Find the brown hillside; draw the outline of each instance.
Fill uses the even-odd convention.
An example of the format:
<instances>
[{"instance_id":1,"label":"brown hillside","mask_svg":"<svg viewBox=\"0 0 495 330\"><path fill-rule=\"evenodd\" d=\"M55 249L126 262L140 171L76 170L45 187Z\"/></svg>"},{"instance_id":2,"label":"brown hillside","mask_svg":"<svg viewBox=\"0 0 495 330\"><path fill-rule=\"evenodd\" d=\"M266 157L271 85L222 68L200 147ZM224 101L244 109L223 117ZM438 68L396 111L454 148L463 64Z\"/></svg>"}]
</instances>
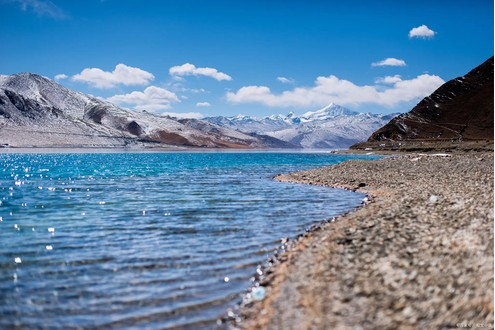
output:
<instances>
[{"instance_id":1,"label":"brown hillside","mask_svg":"<svg viewBox=\"0 0 495 330\"><path fill-rule=\"evenodd\" d=\"M356 148L364 147L379 143L383 146L384 142L410 141L415 142L421 141L430 142L444 142L449 141L458 143L465 141L488 140L494 141L494 60L493 56L482 64L471 71L466 75L449 81L440 87L432 94L425 98L408 113L398 116L372 134L367 143L352 146Z\"/></svg>"}]
</instances>

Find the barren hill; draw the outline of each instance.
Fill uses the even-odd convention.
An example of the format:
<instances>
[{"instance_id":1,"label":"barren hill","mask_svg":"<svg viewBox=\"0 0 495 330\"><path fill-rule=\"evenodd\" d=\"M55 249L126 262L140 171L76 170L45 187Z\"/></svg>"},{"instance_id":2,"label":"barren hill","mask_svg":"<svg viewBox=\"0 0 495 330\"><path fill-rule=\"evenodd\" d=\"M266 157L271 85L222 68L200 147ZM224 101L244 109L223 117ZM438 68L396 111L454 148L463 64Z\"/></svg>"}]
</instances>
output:
<instances>
[{"instance_id":1,"label":"barren hill","mask_svg":"<svg viewBox=\"0 0 495 330\"><path fill-rule=\"evenodd\" d=\"M440 87L432 94L424 99L409 112L401 115L393 119L387 124L373 133L367 142L351 146L356 149L377 147L394 148L414 147L421 148L420 144L430 147L466 144L470 145L484 143L493 146L494 130L494 60L493 56L465 75L449 81Z\"/></svg>"}]
</instances>

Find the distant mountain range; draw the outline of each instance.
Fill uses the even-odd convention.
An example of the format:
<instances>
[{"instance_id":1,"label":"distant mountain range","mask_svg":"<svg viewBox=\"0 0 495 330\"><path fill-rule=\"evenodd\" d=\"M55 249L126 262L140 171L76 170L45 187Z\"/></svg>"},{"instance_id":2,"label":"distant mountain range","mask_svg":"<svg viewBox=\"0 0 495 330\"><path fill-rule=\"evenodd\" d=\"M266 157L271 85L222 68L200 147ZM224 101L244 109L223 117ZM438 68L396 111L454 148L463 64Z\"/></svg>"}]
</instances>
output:
<instances>
[{"instance_id":1,"label":"distant mountain range","mask_svg":"<svg viewBox=\"0 0 495 330\"><path fill-rule=\"evenodd\" d=\"M44 77L29 72L8 76L0 76L0 144L4 146L19 147L95 147L154 146L208 147L233 148L272 147L280 148L292 146L287 143L270 137L254 136L203 121L193 120L183 120L149 113L122 109L110 103L88 95L70 90Z\"/></svg>"},{"instance_id":2,"label":"distant mountain range","mask_svg":"<svg viewBox=\"0 0 495 330\"><path fill-rule=\"evenodd\" d=\"M270 136L301 148L346 148L355 143L366 140L373 131L383 126L398 114L382 115L355 112L341 106L332 103L320 110L309 112L299 116L292 112L285 116L281 115L273 115L261 118L240 115L231 117L218 116L204 118L204 120L217 125L240 131Z\"/></svg>"},{"instance_id":3,"label":"distant mountain range","mask_svg":"<svg viewBox=\"0 0 495 330\"><path fill-rule=\"evenodd\" d=\"M332 103L318 111L308 112L300 116L291 112L286 116L276 115L260 118L245 116L225 117L221 116L199 119L181 119L149 113L123 109L101 99L68 89L44 77L29 73L22 73L9 76L0 75L0 145L12 147L111 147L134 146L165 146L224 148L347 148L352 144L366 139L373 131L387 123L396 114L383 116L366 113L357 113Z\"/></svg>"}]
</instances>

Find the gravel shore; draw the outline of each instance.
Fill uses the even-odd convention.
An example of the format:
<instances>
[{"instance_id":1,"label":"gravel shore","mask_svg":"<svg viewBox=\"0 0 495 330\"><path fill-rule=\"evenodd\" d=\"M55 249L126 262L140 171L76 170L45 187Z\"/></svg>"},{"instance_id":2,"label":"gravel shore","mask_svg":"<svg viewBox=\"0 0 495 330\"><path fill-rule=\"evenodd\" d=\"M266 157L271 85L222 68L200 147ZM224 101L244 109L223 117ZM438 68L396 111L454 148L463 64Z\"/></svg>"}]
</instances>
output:
<instances>
[{"instance_id":1,"label":"gravel shore","mask_svg":"<svg viewBox=\"0 0 495 330\"><path fill-rule=\"evenodd\" d=\"M419 154L387 158L376 161L351 161L325 168L282 175L275 178L281 181L344 187L366 193L368 205L328 223L288 244L287 251L272 260L260 278L260 285L266 289L266 297L261 301L251 301L249 293L233 327L247 329L443 329L466 327L493 328L494 298L494 235L494 180L493 153L469 153L461 155L423 155Z\"/></svg>"}]
</instances>

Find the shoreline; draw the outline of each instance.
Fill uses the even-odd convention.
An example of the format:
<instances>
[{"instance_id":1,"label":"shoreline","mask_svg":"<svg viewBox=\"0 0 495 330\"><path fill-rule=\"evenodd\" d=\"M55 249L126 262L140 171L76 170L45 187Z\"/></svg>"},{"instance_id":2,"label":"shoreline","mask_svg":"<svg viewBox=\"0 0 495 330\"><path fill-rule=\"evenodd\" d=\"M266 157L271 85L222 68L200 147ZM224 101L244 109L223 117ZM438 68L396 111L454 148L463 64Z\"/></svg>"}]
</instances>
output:
<instances>
[{"instance_id":1,"label":"shoreline","mask_svg":"<svg viewBox=\"0 0 495 330\"><path fill-rule=\"evenodd\" d=\"M0 147L0 154L15 153L166 153L170 152L189 153L302 153L340 154L342 150L332 149L312 149L264 148L213 148L185 147L176 146L148 147L134 146L130 147L118 146L113 147L107 146L95 146L91 147L85 146L67 146L55 147ZM367 153L374 155L382 155L382 153ZM360 154L359 151L353 154Z\"/></svg>"},{"instance_id":2,"label":"shoreline","mask_svg":"<svg viewBox=\"0 0 495 330\"><path fill-rule=\"evenodd\" d=\"M257 285L265 288L266 296L262 301L254 301L248 291L237 315L230 315L230 327L245 329L277 329L374 328L435 328L477 325L493 326L493 152L450 155L411 154L371 161L351 161L319 169L279 175L275 179L288 182L312 184L344 188L368 194L367 205L323 223L281 247L280 251L266 263Z\"/></svg>"}]
</instances>

